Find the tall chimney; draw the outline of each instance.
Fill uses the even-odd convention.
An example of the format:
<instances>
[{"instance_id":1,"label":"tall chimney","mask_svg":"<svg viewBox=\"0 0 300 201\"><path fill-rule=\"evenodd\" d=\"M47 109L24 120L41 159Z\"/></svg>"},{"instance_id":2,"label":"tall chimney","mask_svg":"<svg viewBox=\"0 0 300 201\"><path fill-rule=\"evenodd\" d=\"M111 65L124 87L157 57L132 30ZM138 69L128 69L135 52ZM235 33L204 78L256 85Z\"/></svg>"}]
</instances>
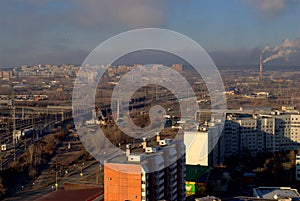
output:
<instances>
[{"instance_id":1,"label":"tall chimney","mask_svg":"<svg viewBox=\"0 0 300 201\"><path fill-rule=\"evenodd\" d=\"M260 55L260 71L259 80L262 81L263 79L263 68L262 59L262 55Z\"/></svg>"}]
</instances>

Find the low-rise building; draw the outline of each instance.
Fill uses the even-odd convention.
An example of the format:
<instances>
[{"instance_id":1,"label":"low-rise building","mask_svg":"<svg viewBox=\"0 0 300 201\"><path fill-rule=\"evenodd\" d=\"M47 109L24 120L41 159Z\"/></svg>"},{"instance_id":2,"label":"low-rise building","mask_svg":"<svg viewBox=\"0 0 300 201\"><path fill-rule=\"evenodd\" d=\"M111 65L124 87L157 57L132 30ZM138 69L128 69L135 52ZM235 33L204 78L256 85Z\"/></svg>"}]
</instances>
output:
<instances>
[{"instance_id":1,"label":"low-rise building","mask_svg":"<svg viewBox=\"0 0 300 201\"><path fill-rule=\"evenodd\" d=\"M256 188L253 188L253 197L266 199L283 200L292 200L296 198L297 200L300 199L300 195L297 190L298 189L293 189L289 187L260 187Z\"/></svg>"}]
</instances>

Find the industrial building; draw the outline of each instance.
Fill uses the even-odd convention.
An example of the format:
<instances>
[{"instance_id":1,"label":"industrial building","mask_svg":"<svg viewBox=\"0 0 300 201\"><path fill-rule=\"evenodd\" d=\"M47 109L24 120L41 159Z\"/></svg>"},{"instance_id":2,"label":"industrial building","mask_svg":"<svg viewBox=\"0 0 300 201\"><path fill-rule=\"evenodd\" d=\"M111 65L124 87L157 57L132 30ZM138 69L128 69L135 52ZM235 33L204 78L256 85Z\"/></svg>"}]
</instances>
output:
<instances>
[{"instance_id":1,"label":"industrial building","mask_svg":"<svg viewBox=\"0 0 300 201\"><path fill-rule=\"evenodd\" d=\"M157 200L161 200L166 199L170 201L185 200L185 147L182 141L170 139L161 139L158 134L155 139L144 140L141 144L141 146L127 144L125 153L104 162L104 181L105 185L104 190L104 195L105 201L122 200L140 201Z\"/></svg>"}]
</instances>

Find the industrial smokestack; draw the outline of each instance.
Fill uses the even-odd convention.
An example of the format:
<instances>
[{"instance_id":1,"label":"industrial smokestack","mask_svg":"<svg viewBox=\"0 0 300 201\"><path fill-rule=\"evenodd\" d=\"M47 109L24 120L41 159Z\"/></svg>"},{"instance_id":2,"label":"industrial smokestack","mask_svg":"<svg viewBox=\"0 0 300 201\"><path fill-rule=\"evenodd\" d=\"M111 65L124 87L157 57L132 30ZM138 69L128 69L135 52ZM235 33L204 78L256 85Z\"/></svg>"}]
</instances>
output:
<instances>
[{"instance_id":1,"label":"industrial smokestack","mask_svg":"<svg viewBox=\"0 0 300 201\"><path fill-rule=\"evenodd\" d=\"M260 71L259 80L262 81L263 79L263 66L262 55L260 55L260 65L259 69L260 67Z\"/></svg>"},{"instance_id":2,"label":"industrial smokestack","mask_svg":"<svg viewBox=\"0 0 300 201\"><path fill-rule=\"evenodd\" d=\"M263 53L268 52L266 53L271 53L271 55L265 58L262 63L264 63L263 64L273 60L276 59L284 58L286 62L287 60L288 62L289 57L299 52L300 46L300 38L297 39L293 41L287 38L282 42L284 43L274 46L275 47L265 46L265 47L262 52Z\"/></svg>"}]
</instances>

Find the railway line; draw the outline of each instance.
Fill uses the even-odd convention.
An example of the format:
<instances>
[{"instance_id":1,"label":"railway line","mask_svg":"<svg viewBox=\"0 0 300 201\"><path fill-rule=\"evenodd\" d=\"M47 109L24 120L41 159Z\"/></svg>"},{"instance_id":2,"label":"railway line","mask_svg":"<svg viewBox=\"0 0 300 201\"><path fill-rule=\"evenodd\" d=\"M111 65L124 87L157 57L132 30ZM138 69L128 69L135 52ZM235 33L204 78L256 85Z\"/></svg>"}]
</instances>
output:
<instances>
[{"instance_id":1,"label":"railway line","mask_svg":"<svg viewBox=\"0 0 300 201\"><path fill-rule=\"evenodd\" d=\"M9 117L5 123L0 123L0 144L4 145L0 150L0 170L6 169L12 161L13 161L26 150L27 146L28 147L37 140L39 140L44 134L49 132L50 128L64 121L72 118L72 112L68 111L58 112L56 113L52 111L49 114L49 110L44 110L48 112L43 113L43 111L39 110L40 111L29 115L26 115L25 118L21 119L16 118L15 121ZM33 129L32 134L28 136L24 136L26 139L17 139L13 144L13 136L14 128L16 132L17 131L23 131L26 129Z\"/></svg>"}]
</instances>

